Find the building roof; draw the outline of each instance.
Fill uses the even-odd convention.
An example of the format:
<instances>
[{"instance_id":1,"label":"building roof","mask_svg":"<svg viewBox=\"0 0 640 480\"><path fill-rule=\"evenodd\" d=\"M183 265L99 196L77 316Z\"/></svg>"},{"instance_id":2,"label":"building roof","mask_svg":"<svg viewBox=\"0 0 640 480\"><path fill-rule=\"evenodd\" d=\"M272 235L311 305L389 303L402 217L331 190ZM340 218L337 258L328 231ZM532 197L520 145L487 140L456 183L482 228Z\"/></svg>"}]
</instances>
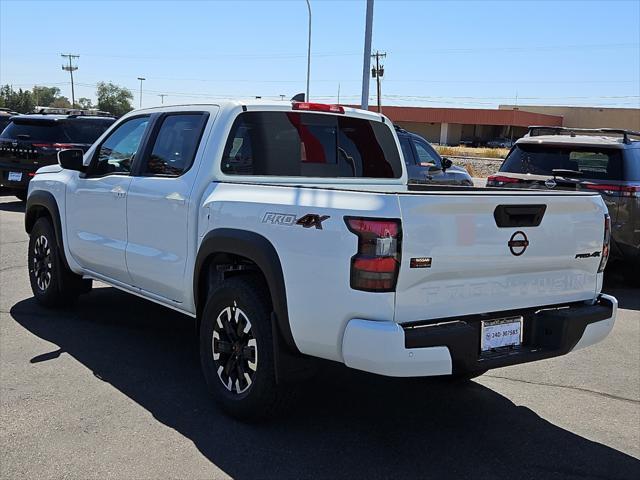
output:
<instances>
[{"instance_id":1,"label":"building roof","mask_svg":"<svg viewBox=\"0 0 640 480\"><path fill-rule=\"evenodd\" d=\"M382 106L382 113L388 117L394 122L439 123L488 125L497 125L527 127L531 125L552 126L562 126L564 119L560 116L535 113L517 110L479 109L450 108L413 107L395 106ZM375 110L375 107L370 107L369 110Z\"/></svg>"}]
</instances>

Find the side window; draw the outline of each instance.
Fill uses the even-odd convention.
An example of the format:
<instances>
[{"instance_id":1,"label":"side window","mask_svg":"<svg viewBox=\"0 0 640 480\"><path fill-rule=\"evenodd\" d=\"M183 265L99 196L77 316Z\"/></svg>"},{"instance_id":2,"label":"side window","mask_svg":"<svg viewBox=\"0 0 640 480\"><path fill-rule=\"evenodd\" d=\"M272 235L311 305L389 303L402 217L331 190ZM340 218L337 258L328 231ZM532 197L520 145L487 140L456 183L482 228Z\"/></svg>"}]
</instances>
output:
<instances>
[{"instance_id":1,"label":"side window","mask_svg":"<svg viewBox=\"0 0 640 480\"><path fill-rule=\"evenodd\" d=\"M89 173L92 175L104 175L113 173L120 174L127 174L131 171L131 167L135 156L138 151L142 138L149 122L149 116L143 116L130 119L117 127L105 140L100 146L96 152L97 158L94 162Z\"/></svg>"},{"instance_id":2,"label":"side window","mask_svg":"<svg viewBox=\"0 0 640 480\"><path fill-rule=\"evenodd\" d=\"M193 162L196 153L207 116L201 113L192 114L173 114L165 116L154 140L153 148L146 164L142 171L142 175L178 176L187 171Z\"/></svg>"},{"instance_id":3,"label":"side window","mask_svg":"<svg viewBox=\"0 0 640 480\"><path fill-rule=\"evenodd\" d=\"M414 156L409 139L405 137L399 137L399 139L403 154L405 162L407 166L411 166L415 165L415 161Z\"/></svg>"},{"instance_id":4,"label":"side window","mask_svg":"<svg viewBox=\"0 0 640 480\"><path fill-rule=\"evenodd\" d=\"M422 142L413 140L415 145L419 163L426 163L441 167L441 163L439 158L437 154L433 148L426 144Z\"/></svg>"}]
</instances>

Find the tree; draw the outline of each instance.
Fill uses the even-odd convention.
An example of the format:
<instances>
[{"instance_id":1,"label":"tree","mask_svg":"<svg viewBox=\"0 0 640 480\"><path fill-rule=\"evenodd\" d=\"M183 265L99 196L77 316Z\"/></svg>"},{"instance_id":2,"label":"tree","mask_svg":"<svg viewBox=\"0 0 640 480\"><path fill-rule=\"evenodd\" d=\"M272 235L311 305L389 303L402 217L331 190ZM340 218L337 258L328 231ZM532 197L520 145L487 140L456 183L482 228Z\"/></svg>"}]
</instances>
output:
<instances>
[{"instance_id":1,"label":"tree","mask_svg":"<svg viewBox=\"0 0 640 480\"><path fill-rule=\"evenodd\" d=\"M35 105L47 107L48 106L52 106L55 101L59 98L60 93L60 89L57 87L33 86L32 93Z\"/></svg>"},{"instance_id":2,"label":"tree","mask_svg":"<svg viewBox=\"0 0 640 480\"><path fill-rule=\"evenodd\" d=\"M80 108L85 109L91 109L95 107L92 104L91 99L85 97L81 97L77 102Z\"/></svg>"},{"instance_id":3,"label":"tree","mask_svg":"<svg viewBox=\"0 0 640 480\"><path fill-rule=\"evenodd\" d=\"M6 108L21 113L28 113L33 111L34 105L32 94L31 91L19 89L18 91L14 91L10 85L6 85L0 88L0 107Z\"/></svg>"},{"instance_id":4,"label":"tree","mask_svg":"<svg viewBox=\"0 0 640 480\"><path fill-rule=\"evenodd\" d=\"M63 96L60 96L55 99L49 106L57 108L71 108L71 104L68 98Z\"/></svg>"},{"instance_id":5,"label":"tree","mask_svg":"<svg viewBox=\"0 0 640 480\"><path fill-rule=\"evenodd\" d=\"M114 84L110 82L99 82L97 85L96 95L98 102L98 107L100 110L107 111L117 116L122 116L133 109L131 102L133 98L132 93L127 89Z\"/></svg>"}]
</instances>

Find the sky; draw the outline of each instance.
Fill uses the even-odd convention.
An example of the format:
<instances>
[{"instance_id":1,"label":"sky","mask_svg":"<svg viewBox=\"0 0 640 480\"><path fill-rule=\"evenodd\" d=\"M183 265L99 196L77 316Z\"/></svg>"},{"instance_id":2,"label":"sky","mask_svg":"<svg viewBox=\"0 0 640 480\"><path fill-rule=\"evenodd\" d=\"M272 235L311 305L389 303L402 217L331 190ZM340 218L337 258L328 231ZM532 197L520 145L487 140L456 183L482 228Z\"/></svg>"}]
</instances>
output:
<instances>
[{"instance_id":1,"label":"sky","mask_svg":"<svg viewBox=\"0 0 640 480\"><path fill-rule=\"evenodd\" d=\"M71 97L69 73L61 69L61 53L77 53L76 96L95 99L95 83L108 80L133 91L136 108L140 102L138 77L144 77L142 106L160 105L162 93L166 104L211 102L223 98L254 97L286 99L306 89L308 12L305 0L275 1L26 1L0 0L0 84L12 84L14 89L37 85L58 86L65 96ZM640 1L391 1L375 0L372 49L387 53L382 88L382 105L491 108L501 104L536 105L574 105L640 108ZM337 103L360 103L366 0L341 1L311 0L312 26L310 100ZM375 101L375 81L370 82L370 103Z\"/></svg>"}]
</instances>

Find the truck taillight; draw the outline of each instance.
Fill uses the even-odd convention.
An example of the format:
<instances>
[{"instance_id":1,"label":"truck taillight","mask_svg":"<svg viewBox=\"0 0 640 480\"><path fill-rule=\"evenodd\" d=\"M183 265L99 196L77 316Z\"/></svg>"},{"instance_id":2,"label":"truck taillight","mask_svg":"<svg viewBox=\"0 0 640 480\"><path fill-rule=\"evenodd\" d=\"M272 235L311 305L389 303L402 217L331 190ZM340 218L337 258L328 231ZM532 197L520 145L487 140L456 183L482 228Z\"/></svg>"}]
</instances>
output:
<instances>
[{"instance_id":1,"label":"truck taillight","mask_svg":"<svg viewBox=\"0 0 640 480\"><path fill-rule=\"evenodd\" d=\"M358 236L358 250L351 260L350 284L352 289L374 292L389 292L395 290L400 264L401 242L401 224L399 219L382 219L345 217L345 221L349 230Z\"/></svg>"},{"instance_id":2,"label":"truck taillight","mask_svg":"<svg viewBox=\"0 0 640 480\"><path fill-rule=\"evenodd\" d=\"M520 183L520 179L501 175L492 175L487 178L487 186L501 186L506 184L515 183Z\"/></svg>"},{"instance_id":3,"label":"truck taillight","mask_svg":"<svg viewBox=\"0 0 640 480\"><path fill-rule=\"evenodd\" d=\"M607 263L610 251L611 225L611 220L609 214L605 214L604 219L604 235L602 251L601 257L601 261L598 270L598 274L604 271Z\"/></svg>"}]
</instances>

